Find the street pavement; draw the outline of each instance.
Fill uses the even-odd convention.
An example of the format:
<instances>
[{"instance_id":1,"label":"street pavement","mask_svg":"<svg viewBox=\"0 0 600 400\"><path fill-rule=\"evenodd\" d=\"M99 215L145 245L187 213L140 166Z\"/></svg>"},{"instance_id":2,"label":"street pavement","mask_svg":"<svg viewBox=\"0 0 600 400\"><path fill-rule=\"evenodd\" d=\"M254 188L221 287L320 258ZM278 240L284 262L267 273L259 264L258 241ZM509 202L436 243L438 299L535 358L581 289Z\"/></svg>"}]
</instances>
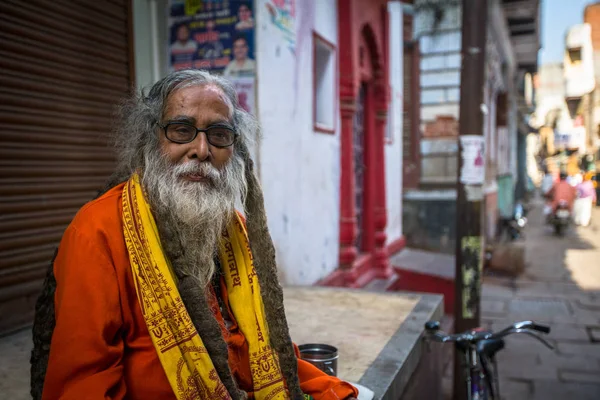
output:
<instances>
[{"instance_id":1,"label":"street pavement","mask_svg":"<svg viewBox=\"0 0 600 400\"><path fill-rule=\"evenodd\" d=\"M25 329L8 336L0 337L0 399L13 400L22 400L31 399L29 392L29 384L30 380L29 369L29 359L32 345L30 329Z\"/></svg>"},{"instance_id":2,"label":"street pavement","mask_svg":"<svg viewBox=\"0 0 600 400\"><path fill-rule=\"evenodd\" d=\"M543 223L542 204L538 200L530 214L525 240L527 266L524 273L516 278L486 275L482 287L482 326L495 330L499 330L517 321L530 320L551 326L552 331L547 337L555 349L550 350L534 339L523 335L507 337L505 349L497 356L502 398L508 400L596 400L600 399L600 208L594 210L592 226L588 227L573 227L564 238L555 236L550 227ZM447 386L450 382L448 368L445 381Z\"/></svg>"}]
</instances>

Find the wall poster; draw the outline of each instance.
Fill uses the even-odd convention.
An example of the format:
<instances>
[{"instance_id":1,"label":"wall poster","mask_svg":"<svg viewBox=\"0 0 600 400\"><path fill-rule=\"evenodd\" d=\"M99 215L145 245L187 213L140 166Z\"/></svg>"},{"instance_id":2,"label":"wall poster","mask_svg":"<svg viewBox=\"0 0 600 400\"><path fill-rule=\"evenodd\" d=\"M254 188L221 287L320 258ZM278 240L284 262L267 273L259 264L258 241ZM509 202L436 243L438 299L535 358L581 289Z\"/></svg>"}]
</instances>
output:
<instances>
[{"instance_id":1,"label":"wall poster","mask_svg":"<svg viewBox=\"0 0 600 400\"><path fill-rule=\"evenodd\" d=\"M295 55L296 43L296 0L267 0L265 6L270 16L270 21L277 29L286 43L291 52Z\"/></svg>"},{"instance_id":2,"label":"wall poster","mask_svg":"<svg viewBox=\"0 0 600 400\"><path fill-rule=\"evenodd\" d=\"M460 173L460 179L461 183L469 185L480 185L484 183L485 177L485 146L484 137L480 135L463 135L459 137L461 149L462 161L462 165Z\"/></svg>"},{"instance_id":3,"label":"wall poster","mask_svg":"<svg viewBox=\"0 0 600 400\"><path fill-rule=\"evenodd\" d=\"M256 65L254 56L255 48L255 38L254 0L170 0L168 13L169 45L168 52L169 70L174 71L191 68L208 70L212 73L222 75L231 81L238 90L238 97L244 108L254 115Z\"/></svg>"}]
</instances>

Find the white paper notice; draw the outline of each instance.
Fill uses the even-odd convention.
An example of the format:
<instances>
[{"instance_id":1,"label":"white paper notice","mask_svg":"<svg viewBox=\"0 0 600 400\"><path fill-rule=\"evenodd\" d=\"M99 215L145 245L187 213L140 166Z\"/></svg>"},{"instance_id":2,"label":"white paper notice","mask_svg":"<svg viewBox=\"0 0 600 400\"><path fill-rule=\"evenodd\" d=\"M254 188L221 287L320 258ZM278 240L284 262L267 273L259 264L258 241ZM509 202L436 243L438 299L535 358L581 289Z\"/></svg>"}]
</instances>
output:
<instances>
[{"instance_id":1,"label":"white paper notice","mask_svg":"<svg viewBox=\"0 0 600 400\"><path fill-rule=\"evenodd\" d=\"M479 135L465 135L459 137L462 151L462 166L460 176L460 183L472 185L480 185L484 183L485 177L485 146L484 137Z\"/></svg>"},{"instance_id":2,"label":"white paper notice","mask_svg":"<svg viewBox=\"0 0 600 400\"><path fill-rule=\"evenodd\" d=\"M243 77L229 77L228 79L234 86L238 96L238 100L240 107L254 116L256 111L255 106L255 78L252 76L245 76Z\"/></svg>"}]
</instances>

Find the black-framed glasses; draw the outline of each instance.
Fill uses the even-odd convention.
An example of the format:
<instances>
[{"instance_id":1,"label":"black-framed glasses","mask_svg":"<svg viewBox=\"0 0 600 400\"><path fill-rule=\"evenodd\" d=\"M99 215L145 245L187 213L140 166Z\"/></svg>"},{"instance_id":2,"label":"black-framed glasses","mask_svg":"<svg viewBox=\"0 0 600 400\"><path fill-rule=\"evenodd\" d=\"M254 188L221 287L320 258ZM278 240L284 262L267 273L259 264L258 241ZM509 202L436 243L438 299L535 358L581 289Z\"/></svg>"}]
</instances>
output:
<instances>
[{"instance_id":1,"label":"black-framed glasses","mask_svg":"<svg viewBox=\"0 0 600 400\"><path fill-rule=\"evenodd\" d=\"M172 142L180 144L184 144L192 142L197 136L199 132L204 132L206 136L208 143L213 146L220 148L228 147L234 144L235 141L238 134L229 125L220 124L212 125L204 129L200 129L193 125L185 122L169 122L164 125L156 124L164 131L166 138Z\"/></svg>"}]
</instances>

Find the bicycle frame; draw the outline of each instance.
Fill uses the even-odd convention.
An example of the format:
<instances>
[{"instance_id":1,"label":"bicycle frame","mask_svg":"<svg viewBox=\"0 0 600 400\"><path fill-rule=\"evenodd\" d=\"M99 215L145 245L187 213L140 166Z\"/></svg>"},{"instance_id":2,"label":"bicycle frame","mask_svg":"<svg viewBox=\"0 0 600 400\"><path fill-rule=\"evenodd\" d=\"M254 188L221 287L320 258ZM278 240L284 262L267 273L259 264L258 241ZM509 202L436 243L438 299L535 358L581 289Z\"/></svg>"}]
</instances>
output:
<instances>
[{"instance_id":1,"label":"bicycle frame","mask_svg":"<svg viewBox=\"0 0 600 400\"><path fill-rule=\"evenodd\" d=\"M457 351L461 352L464 358L463 373L464 379L466 380L467 398L469 400L494 400L489 397L489 393L487 385L485 372L480 362L479 356L475 347L470 345L467 349L459 349L459 346L455 346Z\"/></svg>"},{"instance_id":2,"label":"bicycle frame","mask_svg":"<svg viewBox=\"0 0 600 400\"><path fill-rule=\"evenodd\" d=\"M498 332L472 330L457 334L447 334L439 330L440 324L436 321L430 321L425 324L427 336L430 340L441 342L454 342L456 350L460 352L464 358L463 370L467 393L467 400L500 400L495 354L503 348L504 344L502 338L511 334L523 333L535 338L552 350L553 346L536 333L550 333L550 328L530 321L518 322ZM490 365L493 365L493 374L490 370Z\"/></svg>"}]
</instances>

